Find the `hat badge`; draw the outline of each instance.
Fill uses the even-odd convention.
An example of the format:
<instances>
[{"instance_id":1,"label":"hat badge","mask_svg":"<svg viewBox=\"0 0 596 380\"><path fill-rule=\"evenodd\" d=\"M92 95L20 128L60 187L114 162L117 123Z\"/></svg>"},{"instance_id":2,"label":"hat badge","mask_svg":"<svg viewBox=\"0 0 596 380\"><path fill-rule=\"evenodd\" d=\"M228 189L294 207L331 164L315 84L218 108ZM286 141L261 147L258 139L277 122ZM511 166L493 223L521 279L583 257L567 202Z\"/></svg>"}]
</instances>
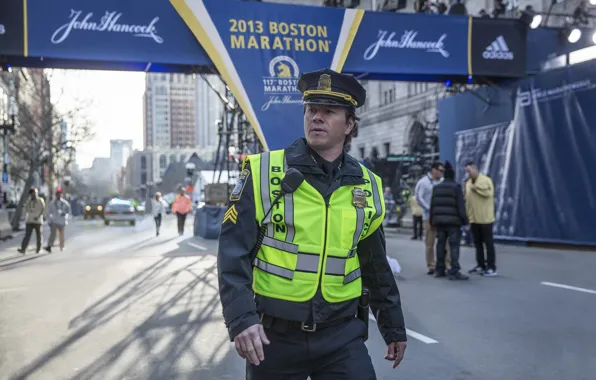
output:
<instances>
[{"instance_id":1,"label":"hat badge","mask_svg":"<svg viewBox=\"0 0 596 380\"><path fill-rule=\"evenodd\" d=\"M327 91L331 91L331 76L328 74L322 74L319 79L318 84L318 90Z\"/></svg>"}]
</instances>

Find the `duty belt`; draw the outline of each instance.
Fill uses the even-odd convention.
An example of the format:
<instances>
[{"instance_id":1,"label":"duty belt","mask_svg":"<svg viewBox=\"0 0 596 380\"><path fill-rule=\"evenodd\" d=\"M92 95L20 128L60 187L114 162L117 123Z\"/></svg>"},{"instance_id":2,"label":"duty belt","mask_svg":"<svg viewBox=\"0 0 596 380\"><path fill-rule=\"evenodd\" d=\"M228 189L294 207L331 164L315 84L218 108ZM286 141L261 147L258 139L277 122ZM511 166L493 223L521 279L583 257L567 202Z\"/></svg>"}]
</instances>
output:
<instances>
[{"instance_id":1,"label":"duty belt","mask_svg":"<svg viewBox=\"0 0 596 380\"><path fill-rule=\"evenodd\" d=\"M312 332L341 324L355 318L353 316L341 318L333 321L318 323L309 323L294 321L278 318L265 314L261 314L260 318L262 323L265 328L271 328L279 332L286 332L293 329L299 329L306 332Z\"/></svg>"}]
</instances>

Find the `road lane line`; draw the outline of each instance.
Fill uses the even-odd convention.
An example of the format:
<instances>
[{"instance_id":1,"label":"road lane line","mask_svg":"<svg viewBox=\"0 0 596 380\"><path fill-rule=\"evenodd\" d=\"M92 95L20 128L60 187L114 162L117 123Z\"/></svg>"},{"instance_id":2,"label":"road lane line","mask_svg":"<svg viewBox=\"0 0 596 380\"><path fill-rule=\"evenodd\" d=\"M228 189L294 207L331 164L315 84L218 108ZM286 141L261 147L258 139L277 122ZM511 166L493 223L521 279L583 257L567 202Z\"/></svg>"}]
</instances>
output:
<instances>
[{"instance_id":1,"label":"road lane line","mask_svg":"<svg viewBox=\"0 0 596 380\"><path fill-rule=\"evenodd\" d=\"M200 250L206 251L208 249L205 247L194 243L188 242L186 243L191 246Z\"/></svg>"},{"instance_id":2,"label":"road lane line","mask_svg":"<svg viewBox=\"0 0 596 380\"><path fill-rule=\"evenodd\" d=\"M438 341L409 329L406 328L406 334L412 338L416 339L424 343L429 344L433 344L438 343ZM372 313L373 312L369 313L369 318L375 321L376 321L376 319Z\"/></svg>"},{"instance_id":3,"label":"road lane line","mask_svg":"<svg viewBox=\"0 0 596 380\"><path fill-rule=\"evenodd\" d=\"M11 292L27 290L29 288L25 287L16 287L14 288L10 288L0 289L0 293L4 293Z\"/></svg>"},{"instance_id":4,"label":"road lane line","mask_svg":"<svg viewBox=\"0 0 596 380\"><path fill-rule=\"evenodd\" d=\"M596 294L596 290L594 290L583 288L566 285L562 284L547 282L541 282L542 285L548 286L555 287L582 292L593 294Z\"/></svg>"}]
</instances>

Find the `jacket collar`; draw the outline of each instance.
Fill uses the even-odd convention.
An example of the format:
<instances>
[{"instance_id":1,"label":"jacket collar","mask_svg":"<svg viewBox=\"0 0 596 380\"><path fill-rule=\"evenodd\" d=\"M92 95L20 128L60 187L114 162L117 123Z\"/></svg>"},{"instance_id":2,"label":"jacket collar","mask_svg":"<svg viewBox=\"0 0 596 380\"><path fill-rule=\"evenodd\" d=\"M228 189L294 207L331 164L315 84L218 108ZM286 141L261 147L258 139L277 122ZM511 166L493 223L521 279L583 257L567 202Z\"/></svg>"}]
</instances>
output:
<instances>
[{"instance_id":1,"label":"jacket collar","mask_svg":"<svg viewBox=\"0 0 596 380\"><path fill-rule=\"evenodd\" d=\"M295 167L305 173L319 173L321 170L313 156L307 143L305 138L301 138L293 142L289 147L285 149L285 155L287 163L289 167ZM339 171L338 176L360 178L359 183L364 183L363 178L362 169L358 161L347 153L343 151L343 160L341 168Z\"/></svg>"}]
</instances>

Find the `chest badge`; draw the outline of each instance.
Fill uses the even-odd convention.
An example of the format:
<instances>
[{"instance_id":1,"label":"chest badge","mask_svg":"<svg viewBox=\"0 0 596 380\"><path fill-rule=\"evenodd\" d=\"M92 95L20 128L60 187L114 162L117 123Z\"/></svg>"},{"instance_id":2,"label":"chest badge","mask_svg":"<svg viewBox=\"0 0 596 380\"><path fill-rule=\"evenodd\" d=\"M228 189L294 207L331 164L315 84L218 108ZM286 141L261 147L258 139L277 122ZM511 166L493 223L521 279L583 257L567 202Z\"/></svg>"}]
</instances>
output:
<instances>
[{"instance_id":1,"label":"chest badge","mask_svg":"<svg viewBox=\"0 0 596 380\"><path fill-rule=\"evenodd\" d=\"M363 189L358 188L354 188L352 192L353 194L352 204L356 207L361 209L367 207L367 199L366 194Z\"/></svg>"}]
</instances>

